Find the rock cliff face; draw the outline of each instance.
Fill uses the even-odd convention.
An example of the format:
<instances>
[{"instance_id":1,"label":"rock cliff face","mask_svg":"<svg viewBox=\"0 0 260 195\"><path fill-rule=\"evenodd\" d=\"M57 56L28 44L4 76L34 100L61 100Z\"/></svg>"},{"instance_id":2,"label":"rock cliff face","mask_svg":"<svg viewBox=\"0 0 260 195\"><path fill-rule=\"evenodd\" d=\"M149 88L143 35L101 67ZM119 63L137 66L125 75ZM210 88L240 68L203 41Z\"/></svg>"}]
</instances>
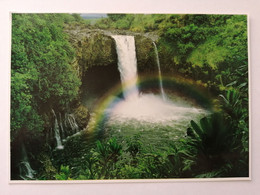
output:
<instances>
[{"instance_id":1,"label":"rock cliff face","mask_svg":"<svg viewBox=\"0 0 260 195\"><path fill-rule=\"evenodd\" d=\"M145 34L141 34L125 31L108 31L96 29L87 29L77 28L75 29L65 29L65 31L69 36L69 40L76 51L76 56L74 60L73 66L78 70L78 74L82 82L80 93L80 104L82 105L91 111L95 102L114 86L120 86L120 74L118 69L116 47L115 42L111 35L115 35L119 34L126 35L131 35L135 37L136 50L138 74L157 72L156 58L155 57L153 42L158 39L155 35ZM82 118L80 113L77 108L76 111L77 121L83 125L82 121L87 120ZM82 106L80 108L82 112Z\"/></svg>"},{"instance_id":2,"label":"rock cliff face","mask_svg":"<svg viewBox=\"0 0 260 195\"><path fill-rule=\"evenodd\" d=\"M136 51L138 70L139 74L147 73L150 74L153 72L157 71L157 68L155 54L153 43L153 40L149 37L141 35L136 35L135 38Z\"/></svg>"},{"instance_id":3,"label":"rock cliff face","mask_svg":"<svg viewBox=\"0 0 260 195\"><path fill-rule=\"evenodd\" d=\"M115 42L111 36L117 34L130 35L135 36L136 54L137 56L138 70L140 73L154 71L157 67L156 65L154 49L152 42L157 40L159 38L153 34L143 34L124 31L108 31L96 29L79 29L67 30L66 31L69 35L70 42L71 42L74 48L76 48L76 58L74 62L74 66L78 69L80 77L84 76L88 70L95 66L112 66L117 65L117 58Z\"/></svg>"},{"instance_id":4,"label":"rock cliff face","mask_svg":"<svg viewBox=\"0 0 260 195\"><path fill-rule=\"evenodd\" d=\"M69 34L69 39L73 46L76 50L76 58L74 62L74 67L75 65L78 70L79 75L82 79L86 73L90 69L95 66L109 66L113 65L117 63L117 57L115 44L114 40L103 32L99 30L92 30L84 29L82 30L78 29L73 30L69 30L65 31Z\"/></svg>"}]
</instances>

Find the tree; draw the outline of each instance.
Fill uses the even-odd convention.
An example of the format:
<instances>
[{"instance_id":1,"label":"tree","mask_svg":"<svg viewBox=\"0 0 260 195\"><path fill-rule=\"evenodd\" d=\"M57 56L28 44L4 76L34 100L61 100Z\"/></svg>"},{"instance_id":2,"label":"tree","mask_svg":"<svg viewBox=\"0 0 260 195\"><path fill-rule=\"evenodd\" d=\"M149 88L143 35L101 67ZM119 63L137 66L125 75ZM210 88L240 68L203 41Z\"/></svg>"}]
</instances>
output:
<instances>
[{"instance_id":1,"label":"tree","mask_svg":"<svg viewBox=\"0 0 260 195\"><path fill-rule=\"evenodd\" d=\"M12 23L12 33L11 80L11 135L12 139L16 136L21 129L32 131L34 133L43 129L43 114L49 111L53 106L60 109L67 105L77 96L79 88L80 82L76 72L72 66L72 61L74 57L74 51L70 45L63 30L64 20L64 14L13 14Z\"/></svg>"},{"instance_id":2,"label":"tree","mask_svg":"<svg viewBox=\"0 0 260 195\"><path fill-rule=\"evenodd\" d=\"M121 19L127 16L125 15L127 14L108 14L108 16L112 21L116 21Z\"/></svg>"}]
</instances>

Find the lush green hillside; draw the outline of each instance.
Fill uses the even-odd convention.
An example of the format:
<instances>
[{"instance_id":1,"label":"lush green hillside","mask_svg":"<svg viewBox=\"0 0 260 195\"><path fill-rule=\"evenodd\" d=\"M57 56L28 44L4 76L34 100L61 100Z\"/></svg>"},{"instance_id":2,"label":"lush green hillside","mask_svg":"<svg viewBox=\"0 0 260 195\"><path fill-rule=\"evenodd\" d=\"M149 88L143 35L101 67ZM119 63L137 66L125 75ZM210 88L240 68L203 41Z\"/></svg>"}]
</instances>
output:
<instances>
[{"instance_id":1,"label":"lush green hillside","mask_svg":"<svg viewBox=\"0 0 260 195\"><path fill-rule=\"evenodd\" d=\"M44 114L52 108L59 108L66 107L77 95L80 84L80 80L72 66L72 62L75 52L68 41L66 36L63 32L64 23L69 20L73 21L74 19L67 15L51 14L13 14L12 25L12 63L11 67L12 71L11 80L11 136L14 140L20 131L30 131L25 133L26 135L32 133L40 132L44 127Z\"/></svg>"},{"instance_id":2,"label":"lush green hillside","mask_svg":"<svg viewBox=\"0 0 260 195\"><path fill-rule=\"evenodd\" d=\"M11 140L12 178L19 179L19 169L17 163L21 162L20 145L24 143L33 169L37 170L34 179L119 179L147 178L234 177L247 177L249 173L249 122L248 99L248 67L247 18L243 15L216 15L108 14L107 18L95 19L95 23L85 19L76 14L12 14L11 92ZM173 85L180 91L187 86L191 97L197 95L191 86L199 87L210 94L212 104L211 114L197 121L192 120L187 124L186 135L177 140L169 140L167 149L162 151L144 144L141 132L124 138L113 135L101 136L93 138L87 126L90 117L93 113L88 114L89 107L83 106L83 101L93 99L90 104L94 107L93 102L97 102L93 86L99 83L99 88L103 86L102 90L96 93L101 96L105 94L107 89L120 81L117 63L115 44L109 33L129 34L135 36L138 65L139 72L157 72L152 41L156 42L161 65L162 75L168 78L178 78L189 81L189 86L177 82ZM54 150L54 130L58 124L62 130L68 120L74 120L74 114L80 130L86 129L80 135L73 137L66 142L64 150ZM125 131L130 132L135 127L127 124ZM171 127L167 125L163 131L172 131ZM150 39L149 33L157 36L155 40ZM109 126L112 130L119 127ZM152 127L148 125L147 129Z\"/></svg>"}]
</instances>

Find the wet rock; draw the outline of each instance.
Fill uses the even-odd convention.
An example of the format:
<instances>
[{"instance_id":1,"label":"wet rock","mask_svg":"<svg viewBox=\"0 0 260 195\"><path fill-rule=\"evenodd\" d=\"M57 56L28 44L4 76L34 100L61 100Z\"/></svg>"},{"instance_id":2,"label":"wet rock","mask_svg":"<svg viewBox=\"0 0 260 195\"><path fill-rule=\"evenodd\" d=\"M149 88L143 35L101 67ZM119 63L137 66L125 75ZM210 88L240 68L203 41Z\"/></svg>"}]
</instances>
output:
<instances>
[{"instance_id":1,"label":"wet rock","mask_svg":"<svg viewBox=\"0 0 260 195\"><path fill-rule=\"evenodd\" d=\"M81 105L80 106L76 108L74 112L75 118L80 129L84 129L86 127L90 117L89 111L88 110L85 106Z\"/></svg>"},{"instance_id":2,"label":"wet rock","mask_svg":"<svg viewBox=\"0 0 260 195\"><path fill-rule=\"evenodd\" d=\"M76 57L74 61L74 66L78 71L79 76L82 78L88 69L94 66L108 66L117 63L117 57L115 43L112 37L99 30L77 29L69 30L65 31L69 34L69 39L76 51Z\"/></svg>"},{"instance_id":3,"label":"wet rock","mask_svg":"<svg viewBox=\"0 0 260 195\"><path fill-rule=\"evenodd\" d=\"M135 35L136 52L138 68L138 72L141 73L145 72L148 73L152 72L157 71L157 68L155 54L153 43L153 41L151 38L141 35L137 35L136 37Z\"/></svg>"},{"instance_id":4,"label":"wet rock","mask_svg":"<svg viewBox=\"0 0 260 195\"><path fill-rule=\"evenodd\" d=\"M68 28L64 31L69 35L69 39L76 51L76 56L73 64L74 68L78 70L78 73L81 78L91 67L96 66L106 66L113 65L117 64L117 58L116 47L115 42L111 36L112 35L117 35L117 34L134 36L135 38L136 51L138 67L138 71L142 72L146 71L147 72L154 71L156 68L156 63L154 49L152 42L156 42L159 36L154 33L137 33L129 31L123 30L109 30L91 29L75 27L76 28L70 29Z\"/></svg>"}]
</instances>

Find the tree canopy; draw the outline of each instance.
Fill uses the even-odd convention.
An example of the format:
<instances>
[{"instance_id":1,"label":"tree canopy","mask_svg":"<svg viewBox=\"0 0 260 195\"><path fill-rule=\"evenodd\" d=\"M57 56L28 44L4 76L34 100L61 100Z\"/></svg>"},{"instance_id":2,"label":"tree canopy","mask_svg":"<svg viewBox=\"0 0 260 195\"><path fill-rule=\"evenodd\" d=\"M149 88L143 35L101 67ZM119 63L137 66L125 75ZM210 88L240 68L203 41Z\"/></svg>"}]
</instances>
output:
<instances>
[{"instance_id":1,"label":"tree canopy","mask_svg":"<svg viewBox=\"0 0 260 195\"><path fill-rule=\"evenodd\" d=\"M43 120L42 116L44 112L53 107L65 106L75 98L79 89L80 81L75 70L72 66L72 61L74 57L74 50L69 43L63 31L64 22L69 19L67 15L55 14L13 14L12 23L12 42L11 71L11 123L12 137L13 139L19 130L34 130L34 132L43 130Z\"/></svg>"}]
</instances>

